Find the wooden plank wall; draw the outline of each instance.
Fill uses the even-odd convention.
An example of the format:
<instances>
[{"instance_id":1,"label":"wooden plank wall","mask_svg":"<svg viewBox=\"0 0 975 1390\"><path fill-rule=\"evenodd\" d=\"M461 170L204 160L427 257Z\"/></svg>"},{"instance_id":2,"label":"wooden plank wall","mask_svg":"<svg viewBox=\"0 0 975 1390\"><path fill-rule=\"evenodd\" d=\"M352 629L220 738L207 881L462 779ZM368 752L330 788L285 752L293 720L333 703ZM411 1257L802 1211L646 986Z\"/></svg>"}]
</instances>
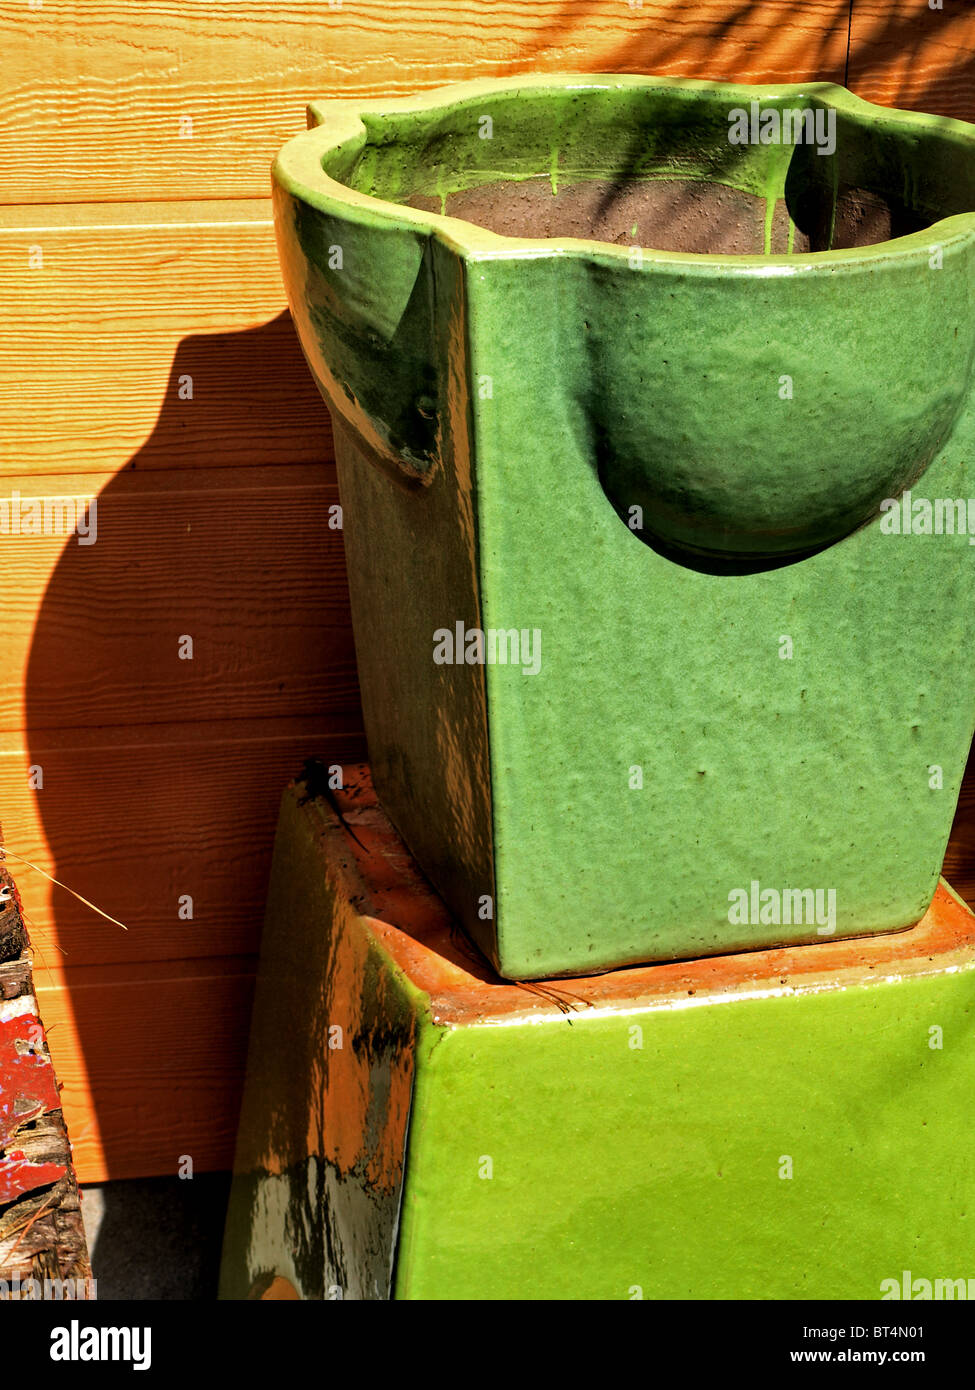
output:
<instances>
[{"instance_id":1,"label":"wooden plank wall","mask_svg":"<svg viewBox=\"0 0 975 1390\"><path fill-rule=\"evenodd\" d=\"M174 1172L183 1154L200 1170L230 1163L273 822L281 786L310 754L341 762L364 756L340 537L326 522L336 495L328 421L298 352L279 285L267 195L269 162L283 139L304 127L304 102L318 95L400 94L474 76L551 70L645 72L758 80L837 79L872 100L975 119L975 6L957 1L846 0L172 0L0 0L0 472L0 495L98 497L98 542L0 536L3 656L0 666L0 808L8 845L130 925L125 934L14 861L38 953L37 979L82 1180ZM975 785L967 784L947 864L957 886L975 900ZM193 661L180 660L179 641L193 637ZM192 920L178 914L184 896L193 898Z\"/></svg>"}]
</instances>

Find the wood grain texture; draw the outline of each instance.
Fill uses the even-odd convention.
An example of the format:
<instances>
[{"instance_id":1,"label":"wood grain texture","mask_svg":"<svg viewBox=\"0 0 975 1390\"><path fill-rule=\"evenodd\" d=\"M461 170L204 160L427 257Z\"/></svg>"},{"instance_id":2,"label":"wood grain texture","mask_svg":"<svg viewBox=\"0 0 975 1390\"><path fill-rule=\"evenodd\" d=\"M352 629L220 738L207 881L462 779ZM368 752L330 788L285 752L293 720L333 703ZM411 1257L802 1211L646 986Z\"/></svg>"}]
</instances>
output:
<instances>
[{"instance_id":1,"label":"wood grain texture","mask_svg":"<svg viewBox=\"0 0 975 1390\"><path fill-rule=\"evenodd\" d=\"M947 848L943 869L944 875L958 894L975 910L975 754L970 754L969 761Z\"/></svg>"},{"instance_id":2,"label":"wood grain texture","mask_svg":"<svg viewBox=\"0 0 975 1390\"><path fill-rule=\"evenodd\" d=\"M620 71L772 81L843 77L848 0L560 0L431 0L418 4L401 0L302 0L225 3L221 0L176 0L166 5L138 0L66 0L33 12L20 0L1 0L0 49L15 80L0 114L0 160L7 172L0 198L11 203L266 195L269 163L284 139L303 128L306 101L321 95L398 95L468 78L536 71Z\"/></svg>"},{"instance_id":3,"label":"wood grain texture","mask_svg":"<svg viewBox=\"0 0 975 1390\"><path fill-rule=\"evenodd\" d=\"M0 472L117 472L124 468L180 468L316 462L333 458L328 413L307 370L287 311L278 265L268 199L226 203L0 208L0 427Z\"/></svg>"},{"instance_id":4,"label":"wood grain texture","mask_svg":"<svg viewBox=\"0 0 975 1390\"><path fill-rule=\"evenodd\" d=\"M35 951L46 967L170 960L257 951L270 855L281 792L309 756L344 765L364 755L364 745L357 718L333 716L319 719L228 721L122 729L43 731L28 745L0 749L0 790L5 848L18 875L25 917ZM126 933L19 862L31 861L128 926ZM43 768L43 789L29 788L29 767ZM180 919L181 897L192 897L192 920Z\"/></svg>"},{"instance_id":5,"label":"wood grain texture","mask_svg":"<svg viewBox=\"0 0 975 1390\"><path fill-rule=\"evenodd\" d=\"M5 534L0 545L6 660L0 668L0 802L7 846L130 925L126 934L22 864L23 894L41 979L68 962L73 974L51 991L55 1043L67 1044L67 1110L83 1180L175 1171L176 1156L188 1152L200 1168L229 1166L247 1033L252 966L239 975L218 958L257 950L279 792L309 755L354 760L363 750L341 531L329 528L329 508L337 503L327 414L307 371L284 306L267 202L123 206L5 209L0 216L0 290L8 310L0 329L0 499L97 497L97 540ZM146 983L146 962L162 960L169 977L210 956L205 977ZM108 982L83 974L88 963L124 972ZM179 660L179 638L193 637L193 661ZM179 918L181 896L193 897L192 921ZM43 264L28 272L30 247L39 247ZM31 789L29 767L42 770L43 787Z\"/></svg>"},{"instance_id":6,"label":"wood grain texture","mask_svg":"<svg viewBox=\"0 0 975 1390\"><path fill-rule=\"evenodd\" d=\"M867 100L975 121L975 7L967 0L944 0L942 9L931 9L926 0L855 0L849 86Z\"/></svg>"},{"instance_id":7,"label":"wood grain texture","mask_svg":"<svg viewBox=\"0 0 975 1390\"><path fill-rule=\"evenodd\" d=\"M39 1004L47 1027L52 1058L63 1087L61 1097L79 1183L152 1175L177 1175L182 1157L191 1157L194 1171L228 1169L232 1163L236 1122L245 1063L255 961L245 956L142 967L103 967L35 975Z\"/></svg>"},{"instance_id":8,"label":"wood grain texture","mask_svg":"<svg viewBox=\"0 0 975 1390\"><path fill-rule=\"evenodd\" d=\"M6 505L18 516L28 498L48 505L61 498L94 498L95 529L86 536L0 535L0 589L4 596L4 660L0 668L0 731L55 728L347 713L359 708L341 529L329 528L339 501L332 468L320 465L163 472L0 478L0 530ZM186 635L193 639L192 659L180 659L180 643Z\"/></svg>"}]
</instances>

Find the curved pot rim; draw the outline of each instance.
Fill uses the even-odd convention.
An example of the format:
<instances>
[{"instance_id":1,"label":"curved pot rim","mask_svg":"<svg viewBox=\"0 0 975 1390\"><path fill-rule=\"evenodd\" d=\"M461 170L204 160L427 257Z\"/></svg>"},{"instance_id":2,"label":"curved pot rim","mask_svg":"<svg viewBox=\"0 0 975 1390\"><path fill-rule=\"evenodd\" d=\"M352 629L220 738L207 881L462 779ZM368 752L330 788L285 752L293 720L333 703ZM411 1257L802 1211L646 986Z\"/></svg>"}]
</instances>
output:
<instances>
[{"instance_id":1,"label":"curved pot rim","mask_svg":"<svg viewBox=\"0 0 975 1390\"><path fill-rule=\"evenodd\" d=\"M290 195L323 212L368 227L433 235L467 260L563 256L628 262L635 247L585 238L533 238L502 235L462 219L413 208L358 192L328 175L322 161L348 141L360 139L366 128L362 118L425 113L440 108L471 104L484 97L506 92L558 90L667 89L717 94L739 104L763 98L814 98L860 121L900 125L924 133L933 133L969 146L975 159L975 125L953 118L882 106L862 99L843 86L829 82L750 84L626 74L573 74L563 73L480 79L439 87L413 96L366 101L355 98L314 100L307 106L310 129L288 140L272 163L272 181ZM942 247L975 242L975 209L939 219L917 232L864 247L777 255L736 255L665 251L641 246L641 267L673 268L703 275L774 277L870 270L887 261L908 264L929 256L933 243Z\"/></svg>"}]
</instances>

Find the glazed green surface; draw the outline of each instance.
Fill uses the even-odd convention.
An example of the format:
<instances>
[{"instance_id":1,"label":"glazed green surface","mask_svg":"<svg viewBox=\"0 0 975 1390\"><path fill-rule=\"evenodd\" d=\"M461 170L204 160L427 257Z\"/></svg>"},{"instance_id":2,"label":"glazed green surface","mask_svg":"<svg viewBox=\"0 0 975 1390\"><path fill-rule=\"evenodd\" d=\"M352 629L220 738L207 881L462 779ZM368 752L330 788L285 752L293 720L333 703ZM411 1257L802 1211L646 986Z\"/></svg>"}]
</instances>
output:
<instances>
[{"instance_id":1,"label":"glazed green surface","mask_svg":"<svg viewBox=\"0 0 975 1390\"><path fill-rule=\"evenodd\" d=\"M706 98L687 89L553 91L526 86L517 92L489 91L474 102L457 102L436 113L364 116L366 137L353 163L326 161L326 169L352 188L375 197L401 202L416 192L446 197L453 192L502 179L524 179L547 173L553 189L586 178L651 178L655 176L713 178L759 195L782 196L789 151L770 145L732 147L728 141L727 105L717 92ZM492 122L490 139L480 138L479 128L484 117Z\"/></svg>"},{"instance_id":2,"label":"glazed green surface","mask_svg":"<svg viewBox=\"0 0 975 1390\"><path fill-rule=\"evenodd\" d=\"M974 695L965 673L975 634L973 551L966 536L884 536L878 520L802 562L751 573L712 574L664 557L627 528L607 501L599 476L600 433L624 430L682 392L691 401L704 373L742 368L737 407L721 418L745 455L748 437L798 430L794 407L825 448L853 453L867 435L834 435L826 400L855 377L842 375L843 342L772 349L802 317L804 295L840 310L861 288L802 280L783 301L753 285L751 322L734 333L715 293L706 341L683 318L708 292L676 274L662 291L652 273L632 288L628 311L596 271L578 267L593 348L564 328L583 305L572 297L575 267L510 261L470 275L471 371L493 377L494 398L475 412L483 627L540 629L543 669L530 679L511 666L487 666L500 959L514 977L750 947L817 933L728 923L729 891L750 885L835 889L838 935L894 929L918 920L934 892L971 739ZM971 411L913 491L914 497L967 497L974 492L975 414ZM757 385L774 379L774 355L788 361L809 407ZM877 314L875 346L888 365L907 345L882 346L884 316ZM779 488L790 467L784 453L770 479ZM941 789L928 785L934 765L944 770ZM738 494L729 455L724 486ZM702 387L697 398L702 416L713 406ZM633 767L642 769L642 789L630 788ZM530 340L520 327L530 313L536 328Z\"/></svg>"},{"instance_id":3,"label":"glazed green surface","mask_svg":"<svg viewBox=\"0 0 975 1390\"><path fill-rule=\"evenodd\" d=\"M598 87L599 78L552 88L526 82L513 89L484 87L476 97L457 96L434 111L362 110L362 137L324 160L324 169L342 184L372 197L400 203L417 193L442 197L483 183L548 175L553 189L585 179L685 178L717 181L769 199L786 198L796 217L807 216L809 196L829 199L839 188L852 187L894 198L934 219L975 211L975 171L965 137L950 125L923 118L911 125L891 124L880 109L863 105L837 114L836 151L822 157L811 148L777 143L731 144L728 138L732 88L719 84L644 83ZM804 87L750 89L740 99L760 98L761 111L829 110L826 83ZM491 121L488 139L482 122Z\"/></svg>"},{"instance_id":4,"label":"glazed green surface","mask_svg":"<svg viewBox=\"0 0 975 1390\"><path fill-rule=\"evenodd\" d=\"M971 389L975 305L972 127L869 106L835 87L753 89L646 79L555 78L492 84L367 109L322 102L323 125L289 144L276 164L276 208L285 284L308 361L338 420L338 468L355 503L345 529L366 725L383 803L451 907L506 976L529 978L818 937L815 925L730 924L729 893L750 887L835 891L837 936L889 930L917 921L934 891L972 733L973 552L966 536L883 536L876 510L888 496L966 498L974 492L975 422ZM521 177L556 148L556 173L583 176L598 157L630 173L638 142L603 143L613 110L640 135L659 117L674 162L707 171L719 113L755 97L784 104L824 101L836 109L840 137L831 178L881 180L881 191L948 220L877 247L781 257L679 255L574 241L521 241L366 196L366 189L402 196L424 171L443 182L453 148L482 108L520 112ZM541 672L526 677L517 666L434 666L433 632L455 624L541 633ZM764 148L741 164L748 178L784 177L781 151ZM497 148L463 179L497 177ZM485 922L478 910L493 868L495 913Z\"/></svg>"},{"instance_id":5,"label":"glazed green surface","mask_svg":"<svg viewBox=\"0 0 975 1390\"><path fill-rule=\"evenodd\" d=\"M970 1162L970 1120L960 1099L975 1086L975 1051L969 1046L975 997L971 968L955 973L790 997L750 999L542 1023L457 1029L436 1044L417 1076L396 1276L396 1298L567 1299L711 1299L879 1299L887 1277L968 1278L975 1185ZM943 1028L943 1050L928 1048L932 1025ZM643 1027L642 1050L632 1046L634 1023Z\"/></svg>"}]
</instances>

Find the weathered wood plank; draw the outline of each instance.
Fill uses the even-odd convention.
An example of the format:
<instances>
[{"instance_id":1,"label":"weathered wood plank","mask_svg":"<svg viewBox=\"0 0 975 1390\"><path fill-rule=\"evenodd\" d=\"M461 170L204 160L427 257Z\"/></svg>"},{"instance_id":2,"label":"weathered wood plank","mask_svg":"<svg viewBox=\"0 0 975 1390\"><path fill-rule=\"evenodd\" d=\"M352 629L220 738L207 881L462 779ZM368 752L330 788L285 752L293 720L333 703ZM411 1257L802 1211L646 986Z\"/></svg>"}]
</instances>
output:
<instances>
[{"instance_id":1,"label":"weathered wood plank","mask_svg":"<svg viewBox=\"0 0 975 1390\"><path fill-rule=\"evenodd\" d=\"M56 728L345 713L358 710L358 697L341 530L329 526L339 520L337 490L330 467L312 465L164 472L0 478L0 584L4 615L4 659L0 669L0 730ZM35 499L58 525L89 498L97 499L81 536L5 534L5 527L32 530ZM71 500L64 514L54 504Z\"/></svg>"},{"instance_id":2,"label":"weathered wood plank","mask_svg":"<svg viewBox=\"0 0 975 1390\"><path fill-rule=\"evenodd\" d=\"M81 1183L150 1175L176 1175L187 1156L196 1172L230 1168L243 1078L255 968L254 958L223 958L140 967L101 967L57 972L50 978L38 969L36 980L41 1009L49 1027L51 1052L62 1084L61 1101L72 1138L74 1165Z\"/></svg>"},{"instance_id":3,"label":"weathered wood plank","mask_svg":"<svg viewBox=\"0 0 975 1390\"><path fill-rule=\"evenodd\" d=\"M854 0L849 85L867 100L975 121L975 6L955 0L945 0L942 8L932 9L926 0Z\"/></svg>"},{"instance_id":4,"label":"weathered wood plank","mask_svg":"<svg viewBox=\"0 0 975 1390\"><path fill-rule=\"evenodd\" d=\"M16 82L0 114L0 161L7 172L0 197L11 203L262 195L267 192L269 162L285 138L303 128L305 102L320 95L400 94L467 78L535 71L626 71L767 81L843 78L849 0L634 0L427 0L302 0L289 4L178 0L166 5L134 0L68 0L34 11L18 0L0 2L0 49Z\"/></svg>"},{"instance_id":5,"label":"weathered wood plank","mask_svg":"<svg viewBox=\"0 0 975 1390\"><path fill-rule=\"evenodd\" d=\"M0 471L11 474L117 472L125 468L181 468L317 462L333 458L328 413L307 370L285 305L268 199L233 202L0 209Z\"/></svg>"},{"instance_id":6,"label":"weathered wood plank","mask_svg":"<svg viewBox=\"0 0 975 1390\"><path fill-rule=\"evenodd\" d=\"M975 754L970 756L947 848L944 864L944 876L975 911Z\"/></svg>"},{"instance_id":7,"label":"weathered wood plank","mask_svg":"<svg viewBox=\"0 0 975 1390\"><path fill-rule=\"evenodd\" d=\"M73 967L251 953L257 951L274 827L282 789L312 755L340 765L363 756L364 743L357 717L332 715L328 717L42 731L29 745L8 743L0 752L0 799L6 848L18 873L27 926L38 958L38 975L60 963ZM131 928L126 933L17 861L15 854L39 866ZM43 788L30 788L28 767L42 768Z\"/></svg>"}]
</instances>

